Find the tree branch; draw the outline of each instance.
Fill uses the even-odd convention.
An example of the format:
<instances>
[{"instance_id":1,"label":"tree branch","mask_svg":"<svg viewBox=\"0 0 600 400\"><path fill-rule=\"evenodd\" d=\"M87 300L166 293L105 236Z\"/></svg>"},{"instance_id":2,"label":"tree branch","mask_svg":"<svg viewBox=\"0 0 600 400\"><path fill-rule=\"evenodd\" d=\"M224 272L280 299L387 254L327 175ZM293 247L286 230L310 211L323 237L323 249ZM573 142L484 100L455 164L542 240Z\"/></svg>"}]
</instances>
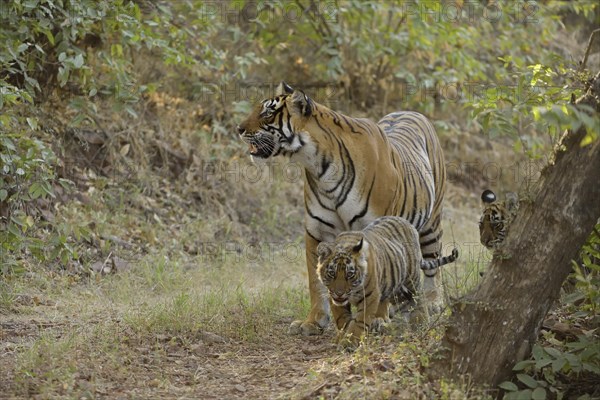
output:
<instances>
[{"instance_id":1,"label":"tree branch","mask_svg":"<svg viewBox=\"0 0 600 400\"><path fill-rule=\"evenodd\" d=\"M584 57L578 70L580 73L584 70L587 63L587 61L591 48L592 43L595 35L600 34L600 29L596 29L591 33L589 38L587 47L585 52Z\"/></svg>"}]
</instances>

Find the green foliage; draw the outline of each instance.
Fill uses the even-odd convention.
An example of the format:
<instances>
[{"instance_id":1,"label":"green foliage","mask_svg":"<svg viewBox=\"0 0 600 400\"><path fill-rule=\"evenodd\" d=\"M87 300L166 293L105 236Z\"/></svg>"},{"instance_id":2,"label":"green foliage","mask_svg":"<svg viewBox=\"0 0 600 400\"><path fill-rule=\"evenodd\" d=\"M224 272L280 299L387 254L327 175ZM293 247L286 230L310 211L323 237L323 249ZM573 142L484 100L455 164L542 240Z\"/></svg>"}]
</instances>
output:
<instances>
[{"instance_id":1,"label":"green foliage","mask_svg":"<svg viewBox=\"0 0 600 400\"><path fill-rule=\"evenodd\" d=\"M9 268L17 268L16 255L33 245L35 241L30 232L35 228L36 222L28 210L28 205L40 199L54 196L52 185L54 178L53 166L56 161L56 157L52 151L45 143L22 132L18 134L5 134L0 130L0 201L4 214L0 220L0 251L2 255L2 265L0 272L7 272ZM26 118L31 126L35 125L34 118ZM41 248L44 243L38 243Z\"/></svg>"},{"instance_id":2,"label":"green foliage","mask_svg":"<svg viewBox=\"0 0 600 400\"><path fill-rule=\"evenodd\" d=\"M516 377L518 385L512 382L504 382L498 386L508 392L503 398L507 400L516 399L525 399L542 400L548 397L562 397L569 386L560 380L570 376L577 376L586 372L594 374L600 374L600 344L591 332L586 335L578 336L577 341L566 343L555 342L553 346L542 346L538 344L533 346L532 359L522 361L516 364L512 371L517 372Z\"/></svg>"},{"instance_id":3,"label":"green foliage","mask_svg":"<svg viewBox=\"0 0 600 400\"><path fill-rule=\"evenodd\" d=\"M2 257L0 273L15 272L22 270L20 260L28 254L41 261L50 262L59 261L63 264L79 258L77 251L70 243L71 239L79 240L83 237L87 237L88 233L85 227L72 226L64 223L50 224L42 220L37 208L40 200L51 200L55 198L55 185L60 185L61 189L67 191L73 186L70 181L56 177L54 169L57 162L56 156L50 147L42 141L23 132L0 135L0 204L5 213L0 220L0 250ZM30 126L34 125L34 118L28 118Z\"/></svg>"},{"instance_id":4,"label":"green foliage","mask_svg":"<svg viewBox=\"0 0 600 400\"><path fill-rule=\"evenodd\" d=\"M135 106L142 94L152 88L151 82L141 86L134 68L135 56L144 51L159 53L166 64L191 65L195 63L186 50L186 34L171 24L172 15L159 5L143 14L138 3L132 1L12 0L0 4L0 80L0 204L4 213L0 215L2 256L2 271L16 270L23 255L30 254L42 261L59 261L63 264L79 258L78 253L70 242L86 236L86 228L63 224L46 226L35 212L39 199L54 198L53 184L61 184L66 191L70 186L68 181L57 178L54 169L58 160L48 143L52 138L42 141L43 134L33 105L43 101L53 93L70 96L70 107L74 112L69 123L73 126L95 124L98 109L96 103L103 98L109 98L115 110L137 117Z\"/></svg>"},{"instance_id":5,"label":"green foliage","mask_svg":"<svg viewBox=\"0 0 600 400\"><path fill-rule=\"evenodd\" d=\"M243 28L260 44L256 53L272 65L267 71L277 77L293 76L300 81L316 85L330 84L337 87L341 82L348 93L351 104L361 109L375 107L377 115L389 103L433 113L440 101L453 107L452 103L491 102L493 98L482 92L486 88L515 90L517 84L512 77L516 75L513 66L537 64L549 64L558 58L552 42L555 32L561 28L559 13L568 9L556 1L534 9L526 9L526 4L511 1L448 3L436 1L387 2L375 1L313 2L300 0L293 3L282 1L269 2L270 6L252 3L258 11L256 18L248 18ZM597 5L585 3L576 8L592 21L597 10ZM252 2L241 2L240 9Z\"/></svg>"},{"instance_id":6,"label":"green foliage","mask_svg":"<svg viewBox=\"0 0 600 400\"><path fill-rule=\"evenodd\" d=\"M574 269L573 278L574 276L576 290L565 298L564 301L571 309L574 313L575 318L589 319L591 323L597 326L600 322L600 224L597 224L581 251L582 266L573 263Z\"/></svg>"},{"instance_id":7,"label":"green foliage","mask_svg":"<svg viewBox=\"0 0 600 400\"><path fill-rule=\"evenodd\" d=\"M522 66L510 57L502 57L498 59L503 62L506 68L510 68L518 79L516 84L490 88L485 94L475 101L468 104L474 118L481 124L482 128L490 137L507 136L515 138L515 149L524 150L528 156L535 158L547 153L548 149L544 144L544 137L537 132L547 132L555 142L566 125L575 125L577 122L574 117L573 107L568 105L571 98L572 88L566 89L564 75L574 76L575 71L560 64L556 65L552 68L538 64L530 66ZM561 114L556 114L557 109L564 110ZM563 119L552 118L558 115Z\"/></svg>"},{"instance_id":8,"label":"green foliage","mask_svg":"<svg viewBox=\"0 0 600 400\"><path fill-rule=\"evenodd\" d=\"M156 12L144 16L138 4L131 1L86 0L82 1L34 0L24 1L14 0L3 3L0 24L0 39L7 45L0 50L0 89L14 97L26 100L38 99L58 86L69 90L74 94L92 98L98 95L108 95L121 104L135 102L143 88L135 85L135 76L131 68L134 54L144 48L150 50L158 49L166 62L190 63L194 62L186 54L182 37L177 30L164 34L164 26L169 26L170 14Z\"/></svg>"},{"instance_id":9,"label":"green foliage","mask_svg":"<svg viewBox=\"0 0 600 400\"><path fill-rule=\"evenodd\" d=\"M494 73L497 80L495 85L483 88L465 104L473 117L490 137L509 136L515 140L515 150L525 152L530 158L538 158L547 153L551 147L544 143L556 144L565 129L577 129L582 126L587 130L588 134L581 144L587 145L597 138L598 117L583 106L573 107L572 96L581 96L584 83L590 76L588 71L579 72L579 65L573 61L567 62L560 54L550 51L543 52L541 57L535 60L521 54L508 51L497 58L499 64ZM541 26L545 26L539 33L545 38L550 37L547 27L558 23L558 16L562 12L574 12L582 15L592 23L597 17L599 6L592 2L583 2L577 4L550 2L546 10L555 13L555 17L536 21ZM552 46L545 39L541 39L543 44ZM509 45L510 41L502 40L503 45ZM529 47L532 43L524 43L520 45ZM543 13L536 13L536 17L540 17ZM550 141L543 138L546 134ZM513 80L508 80L509 75Z\"/></svg>"},{"instance_id":10,"label":"green foliage","mask_svg":"<svg viewBox=\"0 0 600 400\"><path fill-rule=\"evenodd\" d=\"M516 399L523 400L542 400L548 397L562 398L568 386L563 380L567 377L577 376L586 372L594 374L600 374L600 344L591 332L586 335L578 336L577 341L566 343L561 343L555 339L553 346L541 346L537 344L533 346L532 359L522 361L516 364L512 371L517 372L516 379L518 384L508 381L502 383L498 386L507 392L504 397L505 400L512 400Z\"/></svg>"}]
</instances>

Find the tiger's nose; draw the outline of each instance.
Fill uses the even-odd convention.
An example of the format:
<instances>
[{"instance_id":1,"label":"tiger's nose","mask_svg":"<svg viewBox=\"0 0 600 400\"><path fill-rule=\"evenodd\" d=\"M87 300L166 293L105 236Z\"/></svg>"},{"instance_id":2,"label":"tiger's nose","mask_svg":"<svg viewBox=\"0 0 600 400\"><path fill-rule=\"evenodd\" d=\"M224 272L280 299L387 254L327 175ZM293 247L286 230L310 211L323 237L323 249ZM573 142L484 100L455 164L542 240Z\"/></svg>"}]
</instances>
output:
<instances>
[{"instance_id":1,"label":"tiger's nose","mask_svg":"<svg viewBox=\"0 0 600 400\"><path fill-rule=\"evenodd\" d=\"M243 135L241 134L245 133L245 129L242 126L238 125L236 129L237 129L238 134Z\"/></svg>"}]
</instances>

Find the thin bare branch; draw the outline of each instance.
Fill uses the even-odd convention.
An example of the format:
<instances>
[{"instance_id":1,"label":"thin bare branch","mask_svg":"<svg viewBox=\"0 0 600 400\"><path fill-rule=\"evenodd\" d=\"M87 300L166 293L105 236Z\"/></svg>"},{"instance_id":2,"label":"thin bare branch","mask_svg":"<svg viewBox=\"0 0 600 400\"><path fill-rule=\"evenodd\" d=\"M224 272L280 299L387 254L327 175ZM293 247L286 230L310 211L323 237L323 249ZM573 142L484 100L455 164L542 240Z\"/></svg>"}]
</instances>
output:
<instances>
[{"instance_id":1,"label":"thin bare branch","mask_svg":"<svg viewBox=\"0 0 600 400\"><path fill-rule=\"evenodd\" d=\"M592 43L595 36L600 33L600 29L596 29L591 33L589 38L587 47L585 52L584 57L579 68L579 72L582 72L585 68L587 61L591 48Z\"/></svg>"}]
</instances>

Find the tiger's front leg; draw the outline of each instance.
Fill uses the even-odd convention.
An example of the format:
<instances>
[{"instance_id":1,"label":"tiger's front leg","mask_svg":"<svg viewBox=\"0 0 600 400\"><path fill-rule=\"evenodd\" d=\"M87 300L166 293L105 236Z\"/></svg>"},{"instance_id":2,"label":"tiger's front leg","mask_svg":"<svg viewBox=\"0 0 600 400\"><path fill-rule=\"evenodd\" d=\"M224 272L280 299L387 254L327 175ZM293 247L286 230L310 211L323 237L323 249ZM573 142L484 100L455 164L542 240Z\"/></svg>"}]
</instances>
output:
<instances>
[{"instance_id":1,"label":"tiger's front leg","mask_svg":"<svg viewBox=\"0 0 600 400\"><path fill-rule=\"evenodd\" d=\"M371 328L372 323L378 318L378 312L380 308L380 294L378 290L373 290L369 297L364 298L364 300L358 304L355 319L350 321L344 331L343 339L340 341L340 345L344 347L356 346L360 341L361 337L365 335Z\"/></svg>"},{"instance_id":2,"label":"tiger's front leg","mask_svg":"<svg viewBox=\"0 0 600 400\"><path fill-rule=\"evenodd\" d=\"M377 311L373 320L370 325L369 331L377 332L381 333L383 330L385 325L390 322L390 313L389 309L390 307L390 303L389 298L380 302L378 306Z\"/></svg>"},{"instance_id":3,"label":"tiger's front leg","mask_svg":"<svg viewBox=\"0 0 600 400\"><path fill-rule=\"evenodd\" d=\"M350 303L345 306L337 306L330 300L329 302L332 314L333 319L339 332L343 331L346 326L352 319L352 315Z\"/></svg>"},{"instance_id":4,"label":"tiger's front leg","mask_svg":"<svg viewBox=\"0 0 600 400\"><path fill-rule=\"evenodd\" d=\"M329 322L329 304L326 293L326 289L318 278L316 270L317 262L317 247L319 242L306 233L305 235L307 268L311 307L309 314L305 320L297 320L292 322L289 329L289 334L301 334L305 336L321 334Z\"/></svg>"}]
</instances>

